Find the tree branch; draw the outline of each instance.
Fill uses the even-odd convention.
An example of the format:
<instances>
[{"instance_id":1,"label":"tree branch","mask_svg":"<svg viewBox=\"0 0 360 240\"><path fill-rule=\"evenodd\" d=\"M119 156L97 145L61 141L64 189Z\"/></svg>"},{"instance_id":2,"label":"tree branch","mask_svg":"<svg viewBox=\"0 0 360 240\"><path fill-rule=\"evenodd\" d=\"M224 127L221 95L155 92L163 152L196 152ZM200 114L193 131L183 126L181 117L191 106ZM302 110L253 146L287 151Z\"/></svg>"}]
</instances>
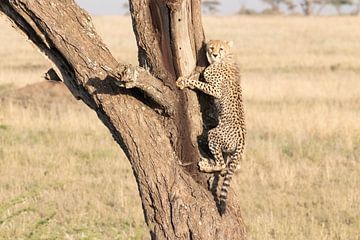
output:
<instances>
[{"instance_id":1,"label":"tree branch","mask_svg":"<svg viewBox=\"0 0 360 240\"><path fill-rule=\"evenodd\" d=\"M128 65L117 62L96 32L91 20L90 16L83 11L75 4L69 15L64 15L64 7L73 2L68 0L47 2L38 0L34 1L5 1L1 2L0 8L21 31L26 34L31 41L54 63L59 70L65 83L76 98L81 99L94 110L98 104L89 96L88 92L94 92L96 89L90 89L92 84L87 84L88 79L110 80L109 76L115 76L120 69L126 69ZM173 112L174 97L162 82L148 74L142 73L139 77L141 80L141 90L152 99L160 106L164 106L167 112ZM50 8L54 14L48 15L45 8ZM128 90L127 94L132 94ZM56 24L60 22L64 24Z\"/></svg>"},{"instance_id":2,"label":"tree branch","mask_svg":"<svg viewBox=\"0 0 360 240\"><path fill-rule=\"evenodd\" d=\"M131 66L132 65L122 65L114 71L115 84L121 87L128 89L137 88L148 95L150 98L160 105L161 109L163 109L168 116L173 116L176 104L177 97L175 93L168 87L164 85L162 81L154 77L147 71L144 68Z\"/></svg>"}]
</instances>

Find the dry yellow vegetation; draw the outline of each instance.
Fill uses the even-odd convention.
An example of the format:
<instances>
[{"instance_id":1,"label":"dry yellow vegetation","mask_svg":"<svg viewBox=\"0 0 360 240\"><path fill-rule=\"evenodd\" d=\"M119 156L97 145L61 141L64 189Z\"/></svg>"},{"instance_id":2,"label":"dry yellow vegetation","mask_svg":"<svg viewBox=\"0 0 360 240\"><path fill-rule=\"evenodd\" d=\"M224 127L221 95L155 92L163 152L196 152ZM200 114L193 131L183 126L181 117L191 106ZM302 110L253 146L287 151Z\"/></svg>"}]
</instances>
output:
<instances>
[{"instance_id":1,"label":"dry yellow vegetation","mask_svg":"<svg viewBox=\"0 0 360 240\"><path fill-rule=\"evenodd\" d=\"M233 188L240 200L250 239L323 240L360 240L360 86L360 17L213 17L203 19L207 38L232 39L235 43L235 54L243 73L243 85L247 116L248 136L246 155L233 183ZM0 151L0 239L149 239L142 215L140 202L131 169L123 154L94 113L85 106L74 101L60 101L61 96L39 100L36 95L45 93L34 91L24 97L17 88L39 81L50 65L25 39L9 27L8 23L1 19L0 24ZM98 30L118 60L136 63L136 47L129 18L124 17L99 17L94 19Z\"/></svg>"}]
</instances>

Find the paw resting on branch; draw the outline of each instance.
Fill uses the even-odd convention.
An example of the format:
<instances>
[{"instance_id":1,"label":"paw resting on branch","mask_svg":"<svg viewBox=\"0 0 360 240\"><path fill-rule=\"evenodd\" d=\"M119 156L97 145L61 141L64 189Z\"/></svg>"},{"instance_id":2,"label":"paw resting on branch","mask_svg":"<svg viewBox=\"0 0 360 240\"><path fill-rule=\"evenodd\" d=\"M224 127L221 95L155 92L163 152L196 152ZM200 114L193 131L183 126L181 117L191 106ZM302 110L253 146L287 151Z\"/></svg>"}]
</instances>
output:
<instances>
[{"instance_id":1,"label":"paw resting on branch","mask_svg":"<svg viewBox=\"0 0 360 240\"><path fill-rule=\"evenodd\" d=\"M199 78L200 74L198 73L193 73L192 75L188 76L182 76L177 79L176 83L177 87L179 87L182 91L185 87L186 88L194 89L194 87L191 83L191 81L197 81Z\"/></svg>"},{"instance_id":2,"label":"paw resting on branch","mask_svg":"<svg viewBox=\"0 0 360 240\"><path fill-rule=\"evenodd\" d=\"M179 77L176 82L176 85L182 90L187 87L190 87L189 82L189 81L188 77Z\"/></svg>"}]
</instances>

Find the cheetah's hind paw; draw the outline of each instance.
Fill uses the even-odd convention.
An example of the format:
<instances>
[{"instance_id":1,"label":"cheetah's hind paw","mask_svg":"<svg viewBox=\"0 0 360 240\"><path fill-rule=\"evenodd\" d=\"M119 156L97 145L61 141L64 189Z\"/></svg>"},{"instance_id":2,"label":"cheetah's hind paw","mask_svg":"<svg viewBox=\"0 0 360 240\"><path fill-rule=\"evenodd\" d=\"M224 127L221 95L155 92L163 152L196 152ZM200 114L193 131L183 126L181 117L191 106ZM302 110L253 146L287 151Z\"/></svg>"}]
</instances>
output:
<instances>
[{"instance_id":1,"label":"cheetah's hind paw","mask_svg":"<svg viewBox=\"0 0 360 240\"><path fill-rule=\"evenodd\" d=\"M226 165L224 164L217 163L211 160L205 158L201 158L201 159L198 164L200 171L208 173L218 172L224 170L226 167Z\"/></svg>"}]
</instances>

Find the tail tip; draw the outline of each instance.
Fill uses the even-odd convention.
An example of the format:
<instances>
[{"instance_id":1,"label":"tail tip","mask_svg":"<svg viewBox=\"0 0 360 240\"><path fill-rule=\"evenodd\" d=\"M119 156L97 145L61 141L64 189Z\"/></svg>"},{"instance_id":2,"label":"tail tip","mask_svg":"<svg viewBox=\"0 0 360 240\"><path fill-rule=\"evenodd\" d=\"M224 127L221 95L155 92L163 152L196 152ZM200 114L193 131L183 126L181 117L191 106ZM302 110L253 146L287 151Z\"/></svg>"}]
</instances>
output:
<instances>
[{"instance_id":1,"label":"tail tip","mask_svg":"<svg viewBox=\"0 0 360 240\"><path fill-rule=\"evenodd\" d=\"M218 202L218 207L219 213L222 217L226 212L226 203L225 199L220 199L219 204Z\"/></svg>"}]
</instances>

